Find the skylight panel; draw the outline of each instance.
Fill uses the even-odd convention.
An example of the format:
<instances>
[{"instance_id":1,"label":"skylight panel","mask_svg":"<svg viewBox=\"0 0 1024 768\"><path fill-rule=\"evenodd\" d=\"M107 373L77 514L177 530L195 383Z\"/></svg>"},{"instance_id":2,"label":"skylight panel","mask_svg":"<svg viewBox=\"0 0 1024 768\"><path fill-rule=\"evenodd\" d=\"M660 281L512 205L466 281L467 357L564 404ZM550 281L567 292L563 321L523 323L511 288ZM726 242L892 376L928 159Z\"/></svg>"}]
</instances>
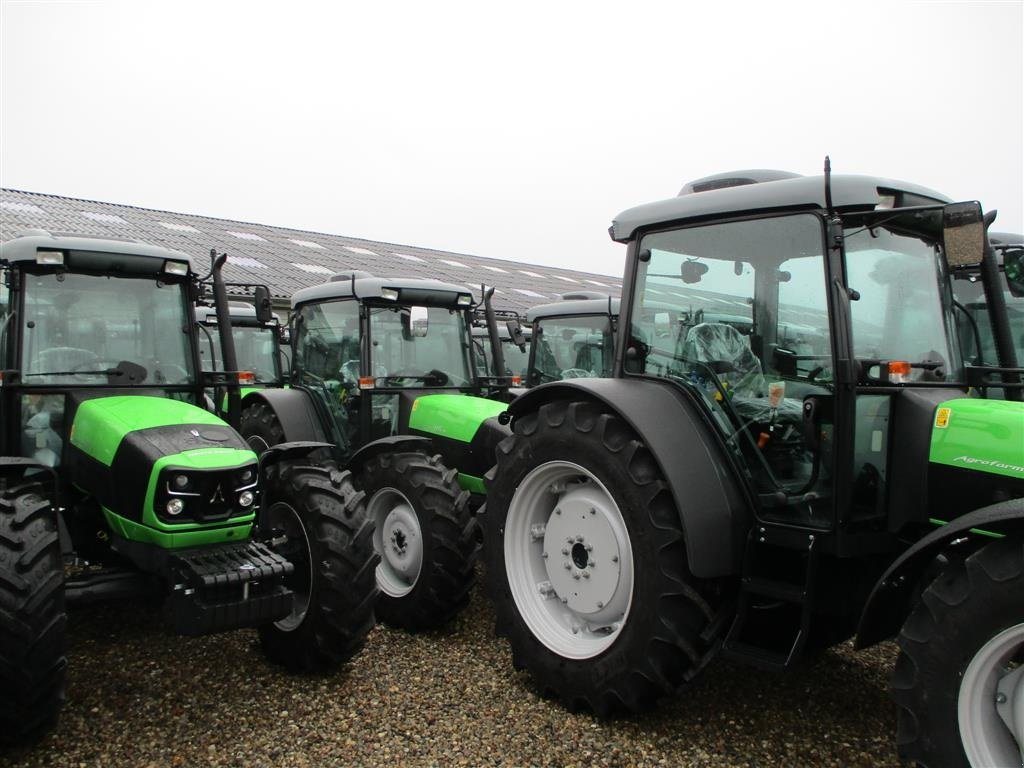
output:
<instances>
[{"instance_id":1,"label":"skylight panel","mask_svg":"<svg viewBox=\"0 0 1024 768\"><path fill-rule=\"evenodd\" d=\"M486 269L494 272L507 274L507 270L494 266L482 265L484 269Z\"/></svg>"},{"instance_id":2,"label":"skylight panel","mask_svg":"<svg viewBox=\"0 0 1024 768\"><path fill-rule=\"evenodd\" d=\"M440 259L441 262L450 265L454 267L463 268L469 268L464 264L455 260L445 259Z\"/></svg>"},{"instance_id":3,"label":"skylight panel","mask_svg":"<svg viewBox=\"0 0 1024 768\"><path fill-rule=\"evenodd\" d=\"M166 229L175 231L199 233L201 231L190 225L178 223L159 221L158 224Z\"/></svg>"},{"instance_id":4,"label":"skylight panel","mask_svg":"<svg viewBox=\"0 0 1024 768\"><path fill-rule=\"evenodd\" d=\"M10 210L26 213L34 213L45 214L46 212L41 208L33 204L8 201L0 201L0 207Z\"/></svg>"},{"instance_id":5,"label":"skylight panel","mask_svg":"<svg viewBox=\"0 0 1024 768\"><path fill-rule=\"evenodd\" d=\"M292 262L292 265L301 270L308 273L317 274L333 275L334 271L323 266L317 265L298 263Z\"/></svg>"},{"instance_id":6,"label":"skylight panel","mask_svg":"<svg viewBox=\"0 0 1024 768\"><path fill-rule=\"evenodd\" d=\"M536 298L548 298L545 295L528 289L513 288L513 290L523 295Z\"/></svg>"},{"instance_id":7,"label":"skylight panel","mask_svg":"<svg viewBox=\"0 0 1024 768\"><path fill-rule=\"evenodd\" d=\"M303 247L315 249L323 249L323 246L320 244L312 241L295 239L290 239L290 242Z\"/></svg>"},{"instance_id":8,"label":"skylight panel","mask_svg":"<svg viewBox=\"0 0 1024 768\"><path fill-rule=\"evenodd\" d=\"M594 285L595 285L606 288L611 287L605 283L598 281L590 279L586 279L585 281Z\"/></svg>"},{"instance_id":9,"label":"skylight panel","mask_svg":"<svg viewBox=\"0 0 1024 768\"><path fill-rule=\"evenodd\" d=\"M347 250L354 253L372 256L378 256L378 254L371 250L359 247L349 246L342 246Z\"/></svg>"},{"instance_id":10,"label":"skylight panel","mask_svg":"<svg viewBox=\"0 0 1024 768\"><path fill-rule=\"evenodd\" d=\"M105 223L115 223L128 224L126 220L119 216L112 214L101 213L97 212L83 211L81 213L84 217L94 221Z\"/></svg>"},{"instance_id":11,"label":"skylight panel","mask_svg":"<svg viewBox=\"0 0 1024 768\"><path fill-rule=\"evenodd\" d=\"M409 261L420 262L424 262L425 260L419 257L412 255L397 252L393 252L392 256L393 255L398 257Z\"/></svg>"},{"instance_id":12,"label":"skylight panel","mask_svg":"<svg viewBox=\"0 0 1024 768\"><path fill-rule=\"evenodd\" d=\"M265 241L265 239L257 234L245 232L229 231L226 233L240 239L254 241Z\"/></svg>"},{"instance_id":13,"label":"skylight panel","mask_svg":"<svg viewBox=\"0 0 1024 768\"><path fill-rule=\"evenodd\" d=\"M534 272L527 270L517 270L522 274L532 277L544 279L544 275Z\"/></svg>"},{"instance_id":14,"label":"skylight panel","mask_svg":"<svg viewBox=\"0 0 1024 768\"><path fill-rule=\"evenodd\" d=\"M253 258L242 256L228 255L228 263L233 265L263 269L268 269L267 265Z\"/></svg>"}]
</instances>

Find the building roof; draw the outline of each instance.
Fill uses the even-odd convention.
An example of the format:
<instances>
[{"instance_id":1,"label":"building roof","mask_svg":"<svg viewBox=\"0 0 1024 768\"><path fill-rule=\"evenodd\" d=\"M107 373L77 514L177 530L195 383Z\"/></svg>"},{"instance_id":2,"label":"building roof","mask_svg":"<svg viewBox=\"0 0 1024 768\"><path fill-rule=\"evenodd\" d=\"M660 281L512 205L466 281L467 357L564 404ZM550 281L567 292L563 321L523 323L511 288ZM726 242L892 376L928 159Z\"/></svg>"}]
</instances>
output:
<instances>
[{"instance_id":1,"label":"building roof","mask_svg":"<svg viewBox=\"0 0 1024 768\"><path fill-rule=\"evenodd\" d=\"M132 239L177 250L191 255L199 272L208 261L211 247L229 255L223 274L228 282L266 284L276 299L286 299L300 289L323 283L334 273L346 270L364 270L375 275L433 278L468 287L479 300L481 282L496 287L494 306L519 311L560 298L563 293L584 289L598 289L614 294L621 293L621 278L486 257L301 230L2 188L0 192L0 242L8 241L26 229L42 229L49 232Z\"/></svg>"}]
</instances>

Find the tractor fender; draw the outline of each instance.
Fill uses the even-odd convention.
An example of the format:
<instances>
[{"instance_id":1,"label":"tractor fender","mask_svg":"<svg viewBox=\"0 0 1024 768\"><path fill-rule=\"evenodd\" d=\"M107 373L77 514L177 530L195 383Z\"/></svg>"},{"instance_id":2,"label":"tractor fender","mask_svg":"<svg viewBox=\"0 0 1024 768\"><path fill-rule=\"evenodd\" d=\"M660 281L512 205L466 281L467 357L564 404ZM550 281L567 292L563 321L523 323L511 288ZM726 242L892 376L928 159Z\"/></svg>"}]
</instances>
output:
<instances>
[{"instance_id":1,"label":"tractor fender","mask_svg":"<svg viewBox=\"0 0 1024 768\"><path fill-rule=\"evenodd\" d=\"M713 578L740 573L743 549L752 518L752 502L746 494L744 481L735 469L718 433L688 393L672 383L646 378L615 379L581 378L549 383L530 389L509 405L507 412L512 420L539 409L544 403L560 399L595 401L608 411L621 417L643 440L660 468L675 502L684 536L690 571L699 578Z\"/></svg>"},{"instance_id":2,"label":"tractor fender","mask_svg":"<svg viewBox=\"0 0 1024 768\"><path fill-rule=\"evenodd\" d=\"M241 410L256 404L265 404L274 412L284 432L284 438L287 442L306 441L332 443L331 439L320 426L314 404L308 393L298 388L267 388L250 392L242 401Z\"/></svg>"},{"instance_id":3,"label":"tractor fender","mask_svg":"<svg viewBox=\"0 0 1024 768\"><path fill-rule=\"evenodd\" d=\"M425 437L402 435L397 435L378 439L361 447L353 453L347 464L346 468L357 474L365 463L370 459L382 453L386 453L402 451L426 451L429 455L435 452L432 440Z\"/></svg>"},{"instance_id":4,"label":"tractor fender","mask_svg":"<svg viewBox=\"0 0 1024 768\"><path fill-rule=\"evenodd\" d=\"M992 534L1007 536L1024 534L1024 499L1013 499L981 508L961 516L924 536L892 563L876 583L862 611L858 626L855 647L859 649L872 645L895 635L912 608L912 598L928 566L943 552L954 543L970 543L973 548L989 539L985 535L971 533L972 529L979 529Z\"/></svg>"}]
</instances>

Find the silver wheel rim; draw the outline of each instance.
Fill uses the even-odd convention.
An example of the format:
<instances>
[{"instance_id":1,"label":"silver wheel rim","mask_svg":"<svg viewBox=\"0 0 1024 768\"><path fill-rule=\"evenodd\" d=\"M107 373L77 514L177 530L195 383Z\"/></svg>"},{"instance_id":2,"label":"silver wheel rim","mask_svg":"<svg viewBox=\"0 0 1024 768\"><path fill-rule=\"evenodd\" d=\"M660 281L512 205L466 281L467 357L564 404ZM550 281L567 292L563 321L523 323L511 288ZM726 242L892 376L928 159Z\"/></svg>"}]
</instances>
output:
<instances>
[{"instance_id":1,"label":"silver wheel rim","mask_svg":"<svg viewBox=\"0 0 1024 768\"><path fill-rule=\"evenodd\" d=\"M599 655L613 645L623 628L631 606L634 572L631 546L626 524L612 495L592 473L575 463L554 460L534 468L520 482L509 505L504 534L505 568L510 590L521 617L533 635L550 650L566 659L587 659Z\"/></svg>"},{"instance_id":2,"label":"silver wheel rim","mask_svg":"<svg viewBox=\"0 0 1024 768\"><path fill-rule=\"evenodd\" d=\"M275 524L280 525L289 541L296 539L304 549L305 562L296 562L292 559L296 576L306 575L305 587L296 579L292 579L290 587L294 593L293 608L289 615L273 624L284 633L293 631L302 624L309 610L313 585L312 551L307 532L297 511L289 505L280 502L272 507L268 516ZM305 574L299 573L305 565ZM279 515L283 511L285 515Z\"/></svg>"},{"instance_id":3,"label":"silver wheel rim","mask_svg":"<svg viewBox=\"0 0 1024 768\"><path fill-rule=\"evenodd\" d=\"M986 643L974 656L964 672L958 695L958 718L961 740L970 765L979 768L983 766L1008 766L1024 764L1024 664L1021 659L1024 646L1024 622L1002 631Z\"/></svg>"},{"instance_id":4,"label":"silver wheel rim","mask_svg":"<svg viewBox=\"0 0 1024 768\"><path fill-rule=\"evenodd\" d=\"M405 495L392 488L384 488L374 493L368 504L368 512L375 525L373 542L375 551L382 557L376 571L377 583L383 593L391 597L402 597L408 594L415 586L421 571L423 558L423 540L420 524L414 508Z\"/></svg>"}]
</instances>

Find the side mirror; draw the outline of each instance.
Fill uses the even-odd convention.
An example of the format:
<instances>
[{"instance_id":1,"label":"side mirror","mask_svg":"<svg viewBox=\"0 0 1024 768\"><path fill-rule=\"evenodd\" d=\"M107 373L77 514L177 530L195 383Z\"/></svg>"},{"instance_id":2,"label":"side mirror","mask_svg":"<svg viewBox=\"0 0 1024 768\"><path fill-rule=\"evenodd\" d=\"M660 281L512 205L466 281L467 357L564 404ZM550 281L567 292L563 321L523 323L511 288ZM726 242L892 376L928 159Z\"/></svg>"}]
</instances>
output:
<instances>
[{"instance_id":1,"label":"side mirror","mask_svg":"<svg viewBox=\"0 0 1024 768\"><path fill-rule=\"evenodd\" d=\"M980 264L983 257L986 237L984 219L980 203L973 201L948 204L943 207L943 239L946 262L950 268L964 267Z\"/></svg>"},{"instance_id":2,"label":"side mirror","mask_svg":"<svg viewBox=\"0 0 1024 768\"><path fill-rule=\"evenodd\" d=\"M423 306L411 306L409 309L409 328L410 336L414 338L422 338L428 336L428 328L429 324L427 307Z\"/></svg>"},{"instance_id":3,"label":"side mirror","mask_svg":"<svg viewBox=\"0 0 1024 768\"><path fill-rule=\"evenodd\" d=\"M257 319L261 324L268 324L273 318L272 305L269 288L263 285L254 287L254 302Z\"/></svg>"},{"instance_id":4,"label":"side mirror","mask_svg":"<svg viewBox=\"0 0 1024 768\"><path fill-rule=\"evenodd\" d=\"M1003 249L1003 259L1004 273L1008 288L1012 296L1019 298L1024 298L1024 248L1015 247Z\"/></svg>"},{"instance_id":5,"label":"side mirror","mask_svg":"<svg viewBox=\"0 0 1024 768\"><path fill-rule=\"evenodd\" d=\"M515 319L506 320L506 327L509 333L511 343L518 347L524 352L526 351L527 341L519 320Z\"/></svg>"}]
</instances>

